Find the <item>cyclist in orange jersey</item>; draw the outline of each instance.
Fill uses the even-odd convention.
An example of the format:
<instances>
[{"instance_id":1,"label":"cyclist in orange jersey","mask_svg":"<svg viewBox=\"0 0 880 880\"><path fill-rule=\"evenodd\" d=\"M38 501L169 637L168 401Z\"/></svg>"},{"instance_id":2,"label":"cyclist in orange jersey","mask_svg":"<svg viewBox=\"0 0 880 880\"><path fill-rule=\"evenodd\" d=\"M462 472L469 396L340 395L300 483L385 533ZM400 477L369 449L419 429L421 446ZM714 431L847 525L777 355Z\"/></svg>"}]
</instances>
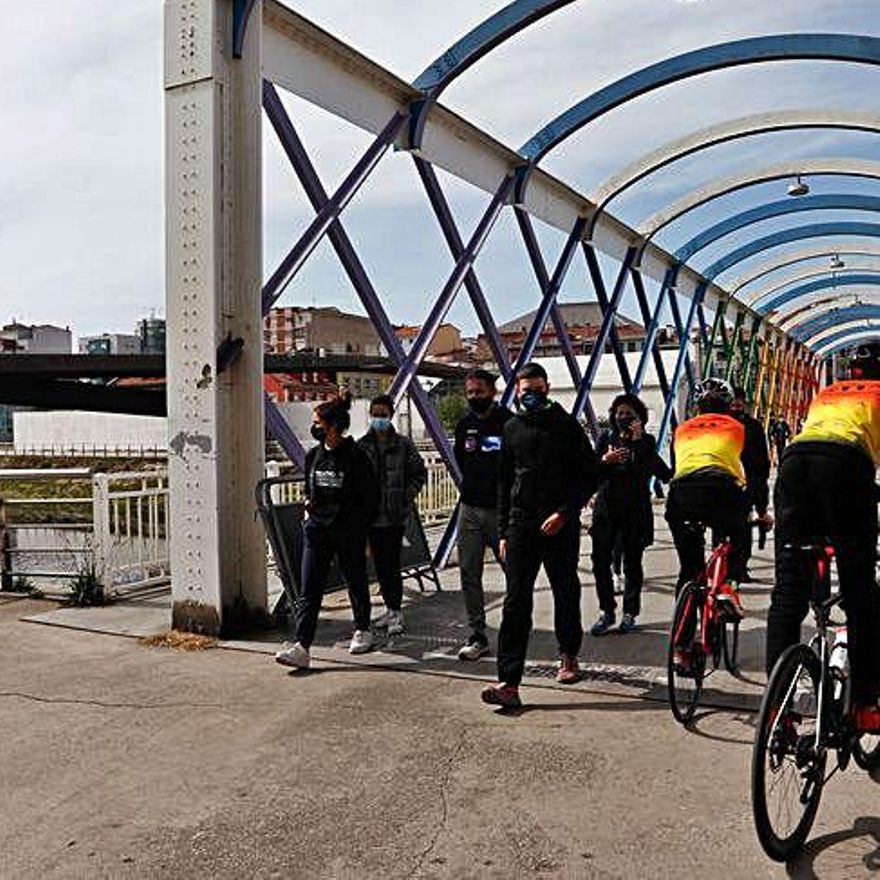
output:
<instances>
[{"instance_id":1,"label":"cyclist in orange jersey","mask_svg":"<svg viewBox=\"0 0 880 880\"><path fill-rule=\"evenodd\" d=\"M709 378L696 386L693 393L699 415L682 423L675 432L673 444L675 471L670 487L665 516L669 524L680 562L677 590L696 577L703 568L705 547L703 535L693 524L701 523L711 528L717 540L727 537L731 540L730 570L735 573L743 570L747 553L747 520L752 498L767 498L767 471L755 465L760 457L753 448L755 441L742 422L729 413L734 396L732 387L725 380ZM736 585L724 595L731 602L733 613L742 616ZM768 525L772 522L763 503L758 513Z\"/></svg>"},{"instance_id":2,"label":"cyclist in orange jersey","mask_svg":"<svg viewBox=\"0 0 880 880\"><path fill-rule=\"evenodd\" d=\"M802 430L783 455L776 484L774 504L778 519L776 546L776 577L768 619L766 668L769 674L784 649L800 640L800 626L809 608L812 562L798 547L829 541L835 549L840 590L847 619L847 635L852 687L853 719L859 731L880 733L880 601L875 576L878 519L875 489L875 472L880 460L880 342L859 346L850 364L850 378L823 389L813 401Z\"/></svg>"}]
</instances>

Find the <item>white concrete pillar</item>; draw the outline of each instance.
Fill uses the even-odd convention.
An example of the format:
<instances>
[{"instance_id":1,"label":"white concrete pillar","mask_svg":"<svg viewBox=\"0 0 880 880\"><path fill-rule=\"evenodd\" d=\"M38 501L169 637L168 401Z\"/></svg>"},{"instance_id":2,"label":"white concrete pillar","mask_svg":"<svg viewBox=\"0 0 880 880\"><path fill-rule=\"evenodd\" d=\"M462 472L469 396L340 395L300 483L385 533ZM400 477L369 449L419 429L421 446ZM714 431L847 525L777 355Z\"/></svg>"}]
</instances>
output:
<instances>
[{"instance_id":1,"label":"white concrete pillar","mask_svg":"<svg viewBox=\"0 0 880 880\"><path fill-rule=\"evenodd\" d=\"M254 485L263 476L264 438L260 296L262 276L261 182L261 0L254 5L241 59L232 58L233 0L165 0L166 277L171 566L174 627L217 634L266 614L266 550L262 526L254 517ZM227 334L244 341L240 358L220 375L216 373L218 347Z\"/></svg>"}]
</instances>

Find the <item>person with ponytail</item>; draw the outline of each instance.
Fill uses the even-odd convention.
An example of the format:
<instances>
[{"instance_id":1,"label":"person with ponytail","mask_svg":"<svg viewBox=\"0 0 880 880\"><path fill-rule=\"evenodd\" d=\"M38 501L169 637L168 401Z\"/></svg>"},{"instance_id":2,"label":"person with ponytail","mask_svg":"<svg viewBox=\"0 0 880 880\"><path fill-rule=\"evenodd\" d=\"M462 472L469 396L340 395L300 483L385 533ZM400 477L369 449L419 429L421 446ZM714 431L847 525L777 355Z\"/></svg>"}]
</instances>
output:
<instances>
[{"instance_id":1,"label":"person with ponytail","mask_svg":"<svg viewBox=\"0 0 880 880\"><path fill-rule=\"evenodd\" d=\"M342 390L337 398L319 404L314 408L311 435L318 443L308 451L305 464L305 520L299 596L295 608L295 642L291 647L283 646L275 658L279 664L296 668L309 668L310 648L314 638L330 565L335 554L347 582L355 629L348 650L353 654L365 653L372 648L373 638L370 626L371 606L366 567L366 549L368 529L375 517L379 502L379 483L367 455L346 432L350 425L351 394Z\"/></svg>"}]
</instances>

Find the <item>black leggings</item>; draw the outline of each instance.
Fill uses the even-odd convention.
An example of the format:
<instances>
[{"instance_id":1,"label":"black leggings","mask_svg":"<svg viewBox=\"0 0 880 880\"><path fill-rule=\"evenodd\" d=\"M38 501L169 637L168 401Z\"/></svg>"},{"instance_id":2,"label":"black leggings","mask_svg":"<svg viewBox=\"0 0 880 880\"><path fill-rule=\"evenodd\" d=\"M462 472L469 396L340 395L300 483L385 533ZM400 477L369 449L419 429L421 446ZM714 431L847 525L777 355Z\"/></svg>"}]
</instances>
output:
<instances>
[{"instance_id":1,"label":"black leggings","mask_svg":"<svg viewBox=\"0 0 880 880\"><path fill-rule=\"evenodd\" d=\"M829 541L835 549L840 591L844 600L853 698L860 701L876 699L880 678L880 596L875 579L876 549L878 519L874 490L874 468L868 456L856 448L834 443L804 442L790 445L783 457L775 489L776 537L776 577L768 617L766 669L769 673L784 650L800 640L800 625L808 612L814 565L808 553L795 549L800 546Z\"/></svg>"}]
</instances>

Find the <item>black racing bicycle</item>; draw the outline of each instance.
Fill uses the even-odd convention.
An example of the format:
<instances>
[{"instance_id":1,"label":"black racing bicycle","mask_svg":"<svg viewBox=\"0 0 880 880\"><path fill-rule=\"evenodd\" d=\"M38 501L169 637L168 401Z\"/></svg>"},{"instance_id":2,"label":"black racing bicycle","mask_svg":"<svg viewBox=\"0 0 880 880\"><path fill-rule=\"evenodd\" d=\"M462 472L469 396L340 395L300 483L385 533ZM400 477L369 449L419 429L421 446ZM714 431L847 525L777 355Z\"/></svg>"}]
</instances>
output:
<instances>
[{"instance_id":1,"label":"black racing bicycle","mask_svg":"<svg viewBox=\"0 0 880 880\"><path fill-rule=\"evenodd\" d=\"M812 559L814 576L810 601L817 631L809 642L792 646L783 653L772 670L759 712L752 762L752 804L756 830L763 849L772 859L782 862L790 860L804 844L815 818L825 783L838 771L846 768L852 758L860 768L870 771L880 768L880 736L857 733L850 720L850 687L843 632L832 619L832 611L840 604L841 595L831 595L830 570L835 548L821 544L797 547ZM830 753L834 766L827 772Z\"/></svg>"}]
</instances>

